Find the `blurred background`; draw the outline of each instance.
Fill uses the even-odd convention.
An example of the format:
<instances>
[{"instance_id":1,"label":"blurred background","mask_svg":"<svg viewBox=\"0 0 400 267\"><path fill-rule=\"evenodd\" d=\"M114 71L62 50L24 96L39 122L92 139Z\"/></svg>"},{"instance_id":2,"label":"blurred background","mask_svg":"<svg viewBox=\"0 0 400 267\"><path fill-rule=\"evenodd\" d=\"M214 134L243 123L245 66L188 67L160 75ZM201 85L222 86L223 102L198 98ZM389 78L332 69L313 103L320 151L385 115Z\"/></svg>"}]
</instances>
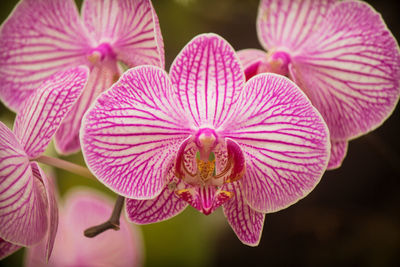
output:
<instances>
[{"instance_id":1,"label":"blurred background","mask_svg":"<svg viewBox=\"0 0 400 267\"><path fill-rule=\"evenodd\" d=\"M342 167L337 170L327 172L315 190L307 197L296 204L282 211L267 215L260 245L255 248L247 247L240 242L227 223L221 209L206 217L190 207L177 217L165 222L140 227L143 233L145 245L145 266L317 266L400 266L400 106L393 114L380 128L369 134L350 142L348 153ZM259 0L152 0L159 18L165 46L167 70L175 57L187 42L198 34L208 32L218 33L231 43L235 49L260 48L256 33L255 22ZM367 1L380 13L395 37L400 39L400 1L381 1ZM115 195L96 182L85 179L60 170L54 170L59 188L62 195L74 186L85 185L99 189L114 197ZM22 266L24 248L18 252L0 262L0 266ZM7 17L17 2L16 0L1 0L0 5L1 23ZM11 127L15 116L0 103L0 120ZM84 164L80 153L63 159ZM55 154L52 144L46 153Z\"/></svg>"}]
</instances>

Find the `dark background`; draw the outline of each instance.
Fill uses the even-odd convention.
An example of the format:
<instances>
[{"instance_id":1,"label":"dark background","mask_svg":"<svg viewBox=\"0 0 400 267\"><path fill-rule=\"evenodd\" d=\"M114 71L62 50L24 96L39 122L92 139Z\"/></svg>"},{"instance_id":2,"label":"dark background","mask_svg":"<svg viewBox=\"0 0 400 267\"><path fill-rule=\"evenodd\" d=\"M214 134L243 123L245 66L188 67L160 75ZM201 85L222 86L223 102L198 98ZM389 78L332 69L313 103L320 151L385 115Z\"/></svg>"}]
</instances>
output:
<instances>
[{"instance_id":1,"label":"dark background","mask_svg":"<svg viewBox=\"0 0 400 267\"><path fill-rule=\"evenodd\" d=\"M180 215L166 222L142 227L146 248L146 266L330 266L400 266L400 110L398 106L391 117L379 128L371 133L350 142L347 156L341 168L326 172L321 182L310 195L296 204L282 211L267 215L260 245L255 248L247 247L240 242L229 227L220 210L208 217L202 215L190 208ZM207 32L216 32L229 41L235 49L254 48L261 48L256 35L255 22L259 0L153 0L159 18L165 46L167 69L175 57L187 42L197 34ZM395 37L400 39L400 3L396 1L367 1L380 13ZM99 184L87 182L61 171L57 171L59 187L62 193L77 184L83 184L100 188ZM23 250L0 262L0 265L20 266ZM1 21L5 19L17 1L2 1L0 5ZM0 119L12 124L13 114L0 105ZM81 154L65 158L82 164Z\"/></svg>"}]
</instances>

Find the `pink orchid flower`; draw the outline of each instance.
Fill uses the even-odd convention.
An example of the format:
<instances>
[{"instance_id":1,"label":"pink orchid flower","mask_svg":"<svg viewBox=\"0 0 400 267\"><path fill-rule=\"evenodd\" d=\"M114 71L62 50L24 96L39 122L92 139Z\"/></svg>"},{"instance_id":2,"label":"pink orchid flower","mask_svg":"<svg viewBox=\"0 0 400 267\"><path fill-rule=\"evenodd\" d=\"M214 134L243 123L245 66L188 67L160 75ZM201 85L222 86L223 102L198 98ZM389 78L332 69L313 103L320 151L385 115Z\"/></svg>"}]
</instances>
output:
<instances>
[{"instance_id":1,"label":"pink orchid flower","mask_svg":"<svg viewBox=\"0 0 400 267\"><path fill-rule=\"evenodd\" d=\"M398 44L377 12L366 3L357 1L317 0L262 0L259 7L257 22L258 37L262 46L267 52L255 49L247 49L238 52L248 79L257 73L272 72L288 76L306 93L315 107L319 110L329 127L331 139L331 156L328 169L339 168L347 152L348 141L377 128L392 112L398 101L400 92L400 54Z\"/></svg>"},{"instance_id":2,"label":"pink orchid flower","mask_svg":"<svg viewBox=\"0 0 400 267\"><path fill-rule=\"evenodd\" d=\"M0 258L9 255L21 246L29 246L39 242L48 234L46 253L46 258L50 257L58 222L58 213L53 190L47 178L35 160L44 152L63 119L70 110L79 97L87 81L88 69L84 67L77 67L64 71L58 72L45 81L29 98L23 105L15 120L13 132L0 121Z\"/></svg>"},{"instance_id":3,"label":"pink orchid flower","mask_svg":"<svg viewBox=\"0 0 400 267\"><path fill-rule=\"evenodd\" d=\"M97 95L112 85L118 78L121 72L119 61L130 67L145 64L149 64L164 67L164 54L162 37L157 17L150 0L84 0L80 17L74 0L22 0L1 27L0 32L0 98L11 109L18 112L21 103L26 98L31 95L41 82L54 73L67 67L86 65L90 68L89 80L81 96L56 133L55 140L56 149L59 153L68 154L79 151L80 147L78 134L83 114Z\"/></svg>"},{"instance_id":4,"label":"pink orchid flower","mask_svg":"<svg viewBox=\"0 0 400 267\"><path fill-rule=\"evenodd\" d=\"M180 53L172 64L169 75L160 68L149 66L137 67L126 72L112 88L100 95L84 117L81 130L82 151L87 165L103 184L119 194L127 197L126 209L131 221L140 224L162 221L178 214L189 204L207 215L223 204L224 213L240 240L246 244L257 245L260 239L265 213L277 211L287 207L307 195L318 183L325 169L329 156L329 134L325 123L320 115L297 86L286 78L275 74L259 75L245 84L245 75L233 48L220 36L213 34L203 34L193 39Z\"/></svg>"},{"instance_id":5,"label":"pink orchid flower","mask_svg":"<svg viewBox=\"0 0 400 267\"><path fill-rule=\"evenodd\" d=\"M130 266L134 267L142 265L142 241L139 229L128 224L123 215L120 219L120 231L108 231L94 238L88 238L83 235L83 231L87 228L104 220L111 214L113 205L111 200L96 191L84 188L80 188L69 192L65 197L64 205L60 207L60 222L56 238L52 255L47 264L39 255L43 253L45 245L43 242L38 245L28 249L27 255L25 259L25 266L39 267L42 266L52 266L56 267L67 266L108 266L121 267Z\"/></svg>"}]
</instances>

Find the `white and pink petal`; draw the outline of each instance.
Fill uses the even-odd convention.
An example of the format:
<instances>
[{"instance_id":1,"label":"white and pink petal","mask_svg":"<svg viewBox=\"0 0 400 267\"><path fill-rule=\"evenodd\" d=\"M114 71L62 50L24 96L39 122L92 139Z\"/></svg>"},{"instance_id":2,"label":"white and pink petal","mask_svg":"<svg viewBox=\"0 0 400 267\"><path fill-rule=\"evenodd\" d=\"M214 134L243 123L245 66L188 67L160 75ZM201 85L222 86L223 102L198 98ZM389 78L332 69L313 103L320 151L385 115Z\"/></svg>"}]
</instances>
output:
<instances>
[{"instance_id":1,"label":"white and pink petal","mask_svg":"<svg viewBox=\"0 0 400 267\"><path fill-rule=\"evenodd\" d=\"M45 236L48 225L46 209L47 202L45 190L41 181L33 175L29 159L16 137L4 124L0 122L0 238L18 245L26 246L34 244L38 242Z\"/></svg>"},{"instance_id":2,"label":"white and pink petal","mask_svg":"<svg viewBox=\"0 0 400 267\"><path fill-rule=\"evenodd\" d=\"M170 179L162 191L158 196L153 199L145 200L126 199L126 212L127 216L131 222L138 224L145 224L154 223L162 221L167 220L179 214L187 207L188 203L181 199L176 195L175 191L180 189L185 188L185 184L180 180L175 177L175 178Z\"/></svg>"},{"instance_id":3,"label":"white and pink petal","mask_svg":"<svg viewBox=\"0 0 400 267\"><path fill-rule=\"evenodd\" d=\"M292 72L293 78L309 97L314 105L320 112L327 123L333 140L346 140L355 138L378 127L392 112L398 101L400 93L400 51L396 41L377 12L367 4L359 1L345 1L337 4L332 7L318 30L306 41L304 52L292 58L293 65Z\"/></svg>"},{"instance_id":4,"label":"white and pink petal","mask_svg":"<svg viewBox=\"0 0 400 267\"><path fill-rule=\"evenodd\" d=\"M338 0L293 0L289 1L285 0L261 0L259 6L257 20L257 29L258 37L262 46L267 50L283 49L294 54L302 53L305 41L316 31L324 20L330 7L335 4Z\"/></svg>"},{"instance_id":5,"label":"white and pink petal","mask_svg":"<svg viewBox=\"0 0 400 267\"><path fill-rule=\"evenodd\" d=\"M76 66L87 63L86 55L90 48L90 40L86 38L87 34L79 16L77 8L73 0L22 0L1 27L0 32L0 98L11 109L19 111L22 102L47 78L56 72L68 67Z\"/></svg>"},{"instance_id":6,"label":"white and pink petal","mask_svg":"<svg viewBox=\"0 0 400 267\"><path fill-rule=\"evenodd\" d=\"M155 31L157 44L158 51L160 58L161 64L160 68L165 68L165 61L164 44L162 34L158 17L152 4L151 1L150 2L152 6L152 13Z\"/></svg>"},{"instance_id":7,"label":"white and pink petal","mask_svg":"<svg viewBox=\"0 0 400 267\"><path fill-rule=\"evenodd\" d=\"M318 183L327 166L330 150L329 133L327 127L318 111L314 108L303 92L290 80L282 76L274 74L261 74L248 81L238 100L235 114L223 125L221 134L236 141L245 154L246 162L246 174L241 180L244 192L244 196L251 207L256 210L264 213L273 212L287 207L307 195Z\"/></svg>"},{"instance_id":8,"label":"white and pink petal","mask_svg":"<svg viewBox=\"0 0 400 267\"><path fill-rule=\"evenodd\" d=\"M58 72L45 81L31 96L26 102L16 118L14 126L14 131L25 151L27 155L31 158L37 157L44 152L56 131L69 111L80 95L86 83L87 79L88 71L86 67L77 67Z\"/></svg>"},{"instance_id":9,"label":"white and pink petal","mask_svg":"<svg viewBox=\"0 0 400 267\"><path fill-rule=\"evenodd\" d=\"M344 140L345 141L335 140L331 140L331 151L330 158L327 169L329 170L336 169L340 167L347 153L348 145L348 141Z\"/></svg>"},{"instance_id":10,"label":"white and pink petal","mask_svg":"<svg viewBox=\"0 0 400 267\"><path fill-rule=\"evenodd\" d=\"M243 87L245 81L245 77L241 66L234 50L228 42L221 37L215 34L202 34L191 40L182 50L176 58L171 66L170 75L172 82L176 87L180 105L191 117L194 125L201 127L204 125L211 125L217 128L228 118L239 95Z\"/></svg>"},{"instance_id":11,"label":"white and pink petal","mask_svg":"<svg viewBox=\"0 0 400 267\"><path fill-rule=\"evenodd\" d=\"M126 0L85 0L82 9L83 20L90 33L92 33L95 40L100 44L104 42L110 43L119 60L132 67L140 65L153 65L164 68L164 53L163 42L157 16L150 0L140 0L136 1Z\"/></svg>"},{"instance_id":12,"label":"white and pink petal","mask_svg":"<svg viewBox=\"0 0 400 267\"><path fill-rule=\"evenodd\" d=\"M244 196L242 191L243 191L241 184L238 182L227 184L225 187L226 190L233 193L233 197L226 203L223 206L223 210L226 218L239 239L245 244L251 246L257 246L261 238L265 216L265 214L254 210L247 204Z\"/></svg>"},{"instance_id":13,"label":"white and pink petal","mask_svg":"<svg viewBox=\"0 0 400 267\"><path fill-rule=\"evenodd\" d=\"M53 182L49 178L43 171L36 162L31 162L31 166L33 175L37 178L43 183L46 195L47 204L46 206L48 226L47 233L45 240L46 245L43 254L37 256L42 257L46 261L48 261L51 255L53 248L55 240L58 227L59 216L58 212L58 208L55 194L55 190Z\"/></svg>"},{"instance_id":14,"label":"white and pink petal","mask_svg":"<svg viewBox=\"0 0 400 267\"><path fill-rule=\"evenodd\" d=\"M181 142L189 136L191 132L190 126L184 114L177 109L177 100L173 92L173 87L165 71L157 67L143 66L128 70L113 87L99 96L95 102L85 115L83 121L80 135L83 153L87 165L100 181L112 190L125 197L137 199L151 199L157 196L163 189L167 181L168 169L169 164L174 160L175 154Z\"/></svg>"},{"instance_id":15,"label":"white and pink petal","mask_svg":"<svg viewBox=\"0 0 400 267\"><path fill-rule=\"evenodd\" d=\"M56 133L55 134L55 146L57 151L61 154L69 154L77 152L81 149L79 138L79 133L82 121L82 118L84 114L99 94L110 88L113 83L119 78L119 72L117 69L116 62L108 61L96 65L91 68L87 82L82 93L66 115Z\"/></svg>"}]
</instances>

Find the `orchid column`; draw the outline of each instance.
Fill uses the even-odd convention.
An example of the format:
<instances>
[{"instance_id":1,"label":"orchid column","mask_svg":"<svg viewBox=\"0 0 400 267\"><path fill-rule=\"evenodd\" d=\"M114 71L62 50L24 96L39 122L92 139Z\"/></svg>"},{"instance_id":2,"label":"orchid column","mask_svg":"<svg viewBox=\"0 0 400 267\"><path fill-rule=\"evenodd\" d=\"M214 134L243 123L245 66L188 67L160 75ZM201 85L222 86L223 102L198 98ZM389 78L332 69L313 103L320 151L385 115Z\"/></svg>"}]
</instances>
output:
<instances>
[{"instance_id":1,"label":"orchid column","mask_svg":"<svg viewBox=\"0 0 400 267\"><path fill-rule=\"evenodd\" d=\"M320 115L297 86L286 78L275 74L259 75L245 84L244 72L232 47L217 34L205 34L196 37L182 50L173 63L169 75L160 68L149 66L138 67L128 70L112 88L100 95L85 115L81 130L82 151L88 166L101 182L115 192L128 198L126 207L128 215L133 222L141 224L162 221L178 214L189 204L204 214L209 214L222 205L227 219L241 241L249 245L257 245L260 239L265 213L277 211L287 207L307 195L318 183L327 165L330 147L328 130Z\"/></svg>"},{"instance_id":2,"label":"orchid column","mask_svg":"<svg viewBox=\"0 0 400 267\"><path fill-rule=\"evenodd\" d=\"M145 64L155 65L164 68L164 57L163 42L157 16L149 0L83 0L81 17L73 0L22 0L1 27L0 34L0 99L12 110L19 112L21 103L32 94L41 82L56 72L71 66L87 65L90 69L89 80L80 98L63 122L55 136L56 149L61 153L68 154L79 151L80 147L78 135L82 117L91 103L100 93L108 88L118 79L121 72L119 61L130 67Z\"/></svg>"}]
</instances>

